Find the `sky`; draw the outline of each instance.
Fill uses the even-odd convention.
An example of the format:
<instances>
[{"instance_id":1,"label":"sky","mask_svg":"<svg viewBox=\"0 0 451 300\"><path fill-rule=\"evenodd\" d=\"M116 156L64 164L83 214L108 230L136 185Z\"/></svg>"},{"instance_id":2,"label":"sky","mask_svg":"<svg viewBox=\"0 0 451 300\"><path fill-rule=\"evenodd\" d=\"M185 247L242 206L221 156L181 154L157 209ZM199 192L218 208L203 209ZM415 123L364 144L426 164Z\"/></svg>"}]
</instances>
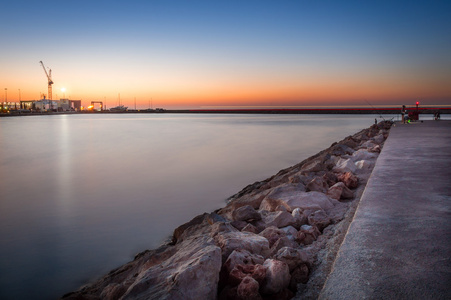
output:
<instances>
[{"instance_id":1,"label":"sky","mask_svg":"<svg viewBox=\"0 0 451 300\"><path fill-rule=\"evenodd\" d=\"M388 105L409 104L442 105L451 104L451 1L351 1L291 0L283 1L249 0L173 1L169 0L127 1L78 0L40 1L1 1L0 10L0 101L26 100L40 99L42 94L47 94L47 79L39 60L52 70L53 98L81 99L84 106L93 100L106 102L108 108L122 103L132 109L136 98L137 108L214 108L242 106L275 107L355 105Z\"/></svg>"}]
</instances>

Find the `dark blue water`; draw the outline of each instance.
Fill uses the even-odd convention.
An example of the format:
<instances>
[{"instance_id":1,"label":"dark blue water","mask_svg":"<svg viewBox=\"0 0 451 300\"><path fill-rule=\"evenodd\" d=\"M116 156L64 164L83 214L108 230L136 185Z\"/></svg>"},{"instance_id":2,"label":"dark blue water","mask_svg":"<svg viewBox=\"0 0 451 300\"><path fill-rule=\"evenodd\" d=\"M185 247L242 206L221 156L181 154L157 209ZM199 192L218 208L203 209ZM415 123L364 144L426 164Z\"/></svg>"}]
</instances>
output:
<instances>
[{"instance_id":1,"label":"dark blue water","mask_svg":"<svg viewBox=\"0 0 451 300\"><path fill-rule=\"evenodd\" d=\"M136 253L156 247L170 235L174 228L201 213L211 211L224 205L224 200L248 184L266 178L328 147L333 143L374 123L374 116L324 115L183 115L179 114L127 115L71 115L0 118L0 299L53 299L73 290L133 258Z\"/></svg>"}]
</instances>

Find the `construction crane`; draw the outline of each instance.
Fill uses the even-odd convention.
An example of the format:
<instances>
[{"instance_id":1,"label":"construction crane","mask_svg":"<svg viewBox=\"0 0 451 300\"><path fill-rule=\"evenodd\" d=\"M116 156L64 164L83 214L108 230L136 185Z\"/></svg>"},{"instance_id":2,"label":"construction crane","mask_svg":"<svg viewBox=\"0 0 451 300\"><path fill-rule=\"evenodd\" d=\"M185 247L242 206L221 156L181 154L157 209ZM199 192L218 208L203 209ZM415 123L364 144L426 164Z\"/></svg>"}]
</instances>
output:
<instances>
[{"instance_id":1,"label":"construction crane","mask_svg":"<svg viewBox=\"0 0 451 300\"><path fill-rule=\"evenodd\" d=\"M40 63L42 66L45 72L46 76L48 80L48 100L52 100L52 84L54 83L51 78L51 70L50 68L48 74L47 71L42 61L40 61Z\"/></svg>"}]
</instances>

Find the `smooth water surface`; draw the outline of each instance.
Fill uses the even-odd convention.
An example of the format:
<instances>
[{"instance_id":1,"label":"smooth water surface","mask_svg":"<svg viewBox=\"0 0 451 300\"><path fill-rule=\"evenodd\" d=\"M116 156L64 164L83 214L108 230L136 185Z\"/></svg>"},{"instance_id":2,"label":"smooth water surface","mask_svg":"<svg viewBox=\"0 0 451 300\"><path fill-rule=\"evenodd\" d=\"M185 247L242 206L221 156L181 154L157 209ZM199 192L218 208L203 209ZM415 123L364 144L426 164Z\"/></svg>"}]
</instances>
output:
<instances>
[{"instance_id":1,"label":"smooth water surface","mask_svg":"<svg viewBox=\"0 0 451 300\"><path fill-rule=\"evenodd\" d=\"M133 259L136 253L158 246L170 235L175 227L204 212L210 212L224 205L226 199L250 183L268 178L284 168L291 166L328 147L333 143L374 123L374 116L326 115L218 115L158 114L127 114L29 116L0 119L0 299L55 299Z\"/></svg>"}]
</instances>

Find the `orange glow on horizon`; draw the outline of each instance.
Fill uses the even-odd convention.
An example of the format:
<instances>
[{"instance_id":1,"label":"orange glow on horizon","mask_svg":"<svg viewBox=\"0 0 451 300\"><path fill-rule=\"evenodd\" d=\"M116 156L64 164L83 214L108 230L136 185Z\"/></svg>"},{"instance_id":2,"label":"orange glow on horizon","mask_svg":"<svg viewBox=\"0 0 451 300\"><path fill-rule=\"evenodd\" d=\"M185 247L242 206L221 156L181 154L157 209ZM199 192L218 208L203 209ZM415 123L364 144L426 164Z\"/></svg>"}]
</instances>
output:
<instances>
[{"instance_id":1,"label":"orange glow on horizon","mask_svg":"<svg viewBox=\"0 0 451 300\"><path fill-rule=\"evenodd\" d=\"M379 79L373 77L351 78L314 78L303 80L296 79L276 80L272 81L267 78L239 81L225 78L223 83L219 78L209 79L199 78L181 83L179 78L171 84L167 81L151 85L139 80L129 87L120 85L117 80L110 82L103 80L85 82L74 77L69 80L61 80L55 75L55 83L53 87L53 99L57 100L64 97L75 100L81 100L86 107L92 100L106 102L107 108L119 105L119 93L122 104L133 108L135 97L137 107L146 108L150 106L157 107L189 107L212 106L288 106L311 105L346 105L353 104L358 105L365 104L367 100L373 104L385 103L390 104L397 104L407 101L414 103L418 100L425 104L449 104L451 100L451 86L443 84L442 80L420 80L416 77L399 80L397 76ZM11 102L18 101L19 97L19 88L21 100L38 100L42 94L47 94L47 86L42 74L36 72L24 77L20 82L10 79L5 80L4 84L7 88L7 100ZM4 88L2 91L0 102L5 100ZM40 80L33 78L37 76Z\"/></svg>"}]
</instances>

